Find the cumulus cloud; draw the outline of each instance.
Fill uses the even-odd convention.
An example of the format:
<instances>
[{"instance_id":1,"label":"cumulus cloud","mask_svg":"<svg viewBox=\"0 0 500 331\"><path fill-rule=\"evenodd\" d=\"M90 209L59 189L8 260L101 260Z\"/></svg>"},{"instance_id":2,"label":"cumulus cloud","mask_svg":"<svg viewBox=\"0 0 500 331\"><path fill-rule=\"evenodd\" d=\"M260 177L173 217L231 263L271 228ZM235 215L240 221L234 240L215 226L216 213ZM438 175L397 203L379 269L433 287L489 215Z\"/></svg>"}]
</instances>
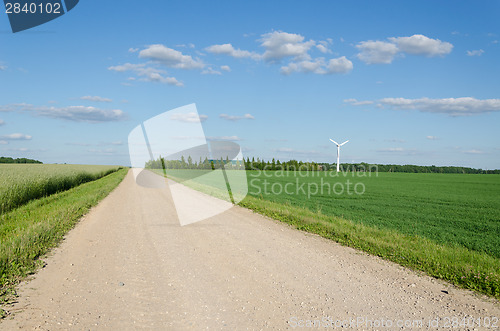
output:
<instances>
[{"instance_id":1,"label":"cumulus cloud","mask_svg":"<svg viewBox=\"0 0 500 331\"><path fill-rule=\"evenodd\" d=\"M105 110L93 107L79 106L56 107L36 106L29 104L12 104L8 105L0 105L0 112L30 112L37 116L61 119L77 122L99 123L104 122L121 121L127 119L126 113L119 109L111 110Z\"/></svg>"},{"instance_id":2,"label":"cumulus cloud","mask_svg":"<svg viewBox=\"0 0 500 331\"><path fill-rule=\"evenodd\" d=\"M235 58L251 58L255 60L261 59L261 55L254 52L252 52L235 48L229 43L226 44L222 44L209 46L210 47L205 48L206 51L215 54L221 54L231 56Z\"/></svg>"},{"instance_id":3,"label":"cumulus cloud","mask_svg":"<svg viewBox=\"0 0 500 331\"><path fill-rule=\"evenodd\" d=\"M184 114L182 113L176 114L172 114L170 118L171 120L188 123L196 123L203 122L209 117L205 115L198 115L197 113L193 112Z\"/></svg>"},{"instance_id":4,"label":"cumulus cloud","mask_svg":"<svg viewBox=\"0 0 500 331\"><path fill-rule=\"evenodd\" d=\"M426 135L426 139L431 140L439 140L439 138L435 136L428 135L427 137Z\"/></svg>"},{"instance_id":5,"label":"cumulus cloud","mask_svg":"<svg viewBox=\"0 0 500 331\"><path fill-rule=\"evenodd\" d=\"M313 40L305 41L305 37L301 35L279 31L274 31L274 32L263 34L261 40L261 46L265 48L265 51L262 57L265 61L272 62L279 61L287 57L292 57L297 60L308 59L310 58L308 51L317 44Z\"/></svg>"},{"instance_id":6,"label":"cumulus cloud","mask_svg":"<svg viewBox=\"0 0 500 331\"><path fill-rule=\"evenodd\" d=\"M360 60L368 64L387 64L391 63L398 52L399 51L396 45L392 43L380 41L373 41L361 41L356 47L361 51L356 55Z\"/></svg>"},{"instance_id":7,"label":"cumulus cloud","mask_svg":"<svg viewBox=\"0 0 500 331\"><path fill-rule=\"evenodd\" d=\"M14 133L12 134L2 135L1 134L0 139L5 141L8 140L31 140L32 138L32 136L20 133Z\"/></svg>"},{"instance_id":8,"label":"cumulus cloud","mask_svg":"<svg viewBox=\"0 0 500 331\"><path fill-rule=\"evenodd\" d=\"M374 101L369 100L365 101L359 101L355 99L345 99L344 102L349 103L355 106L361 106L376 103L378 107L382 108L386 107L396 110L417 110L423 112L446 114L452 116L467 116L500 111L500 99L478 99L471 97L451 98L433 99L424 97L424 98L413 99L401 98L385 98Z\"/></svg>"},{"instance_id":9,"label":"cumulus cloud","mask_svg":"<svg viewBox=\"0 0 500 331\"><path fill-rule=\"evenodd\" d=\"M469 97L463 97L461 98L449 98L439 99L421 98L417 99L395 98L386 98L379 100L379 104L397 110L417 110L422 112L439 113L447 114L451 116L465 116L500 111L500 99L486 99L482 100Z\"/></svg>"},{"instance_id":10,"label":"cumulus cloud","mask_svg":"<svg viewBox=\"0 0 500 331\"><path fill-rule=\"evenodd\" d=\"M126 64L115 66L111 66L107 68L111 71L124 72L131 71L135 73L139 76L141 81L157 82L181 87L185 85L174 77L166 77L167 72L163 70L153 67L149 66L144 63L138 64L124 63ZM132 81L136 78L132 77L129 77L128 80Z\"/></svg>"},{"instance_id":11,"label":"cumulus cloud","mask_svg":"<svg viewBox=\"0 0 500 331\"><path fill-rule=\"evenodd\" d=\"M417 55L423 55L431 57L436 56L443 56L450 53L453 49L453 45L448 42L444 42L438 39L432 39L420 34L416 34L409 37L395 37L387 38L397 45L400 51L410 54Z\"/></svg>"},{"instance_id":12,"label":"cumulus cloud","mask_svg":"<svg viewBox=\"0 0 500 331\"><path fill-rule=\"evenodd\" d=\"M478 50L466 51L467 56L481 56L484 52L484 50L480 49Z\"/></svg>"},{"instance_id":13,"label":"cumulus cloud","mask_svg":"<svg viewBox=\"0 0 500 331\"><path fill-rule=\"evenodd\" d=\"M84 96L79 99L84 100L98 102L112 102L112 99L102 97L98 96Z\"/></svg>"},{"instance_id":14,"label":"cumulus cloud","mask_svg":"<svg viewBox=\"0 0 500 331\"><path fill-rule=\"evenodd\" d=\"M325 63L324 58L318 58L313 61L307 60L296 62L291 62L286 66L282 66L280 72L285 75L289 75L295 72L312 73L321 74L327 73L323 67Z\"/></svg>"},{"instance_id":15,"label":"cumulus cloud","mask_svg":"<svg viewBox=\"0 0 500 331\"><path fill-rule=\"evenodd\" d=\"M191 56L182 54L182 52L167 47L161 44L155 44L149 46L145 49L139 52L139 58L142 58L154 61L162 64L168 67L180 69L202 69L205 65L201 60L197 59L193 59Z\"/></svg>"},{"instance_id":16,"label":"cumulus cloud","mask_svg":"<svg viewBox=\"0 0 500 331\"><path fill-rule=\"evenodd\" d=\"M210 67L208 67L202 71L201 74L206 74L219 75L223 74L221 72Z\"/></svg>"},{"instance_id":17,"label":"cumulus cloud","mask_svg":"<svg viewBox=\"0 0 500 331\"><path fill-rule=\"evenodd\" d=\"M3 65L0 64L0 70L3 71L7 69L7 66Z\"/></svg>"},{"instance_id":18,"label":"cumulus cloud","mask_svg":"<svg viewBox=\"0 0 500 331\"><path fill-rule=\"evenodd\" d=\"M219 117L226 120L231 121L238 121L243 119L247 119L252 120L256 118L252 115L247 113L242 116L235 116L224 114L220 114Z\"/></svg>"},{"instance_id":19,"label":"cumulus cloud","mask_svg":"<svg viewBox=\"0 0 500 331\"><path fill-rule=\"evenodd\" d=\"M220 66L220 69L223 71L230 72L231 70L231 68L227 65L224 65Z\"/></svg>"},{"instance_id":20,"label":"cumulus cloud","mask_svg":"<svg viewBox=\"0 0 500 331\"><path fill-rule=\"evenodd\" d=\"M367 100L365 101L358 101L358 100L354 98L349 98L351 99L344 99L343 102L347 103L351 103L349 104L356 106L370 105L374 103L374 101Z\"/></svg>"},{"instance_id":21,"label":"cumulus cloud","mask_svg":"<svg viewBox=\"0 0 500 331\"><path fill-rule=\"evenodd\" d=\"M327 41L320 41L315 45L318 50L322 53L326 54L328 53L332 53L332 52L328 47L329 45L333 43L332 39L328 39Z\"/></svg>"},{"instance_id":22,"label":"cumulus cloud","mask_svg":"<svg viewBox=\"0 0 500 331\"><path fill-rule=\"evenodd\" d=\"M134 53L140 50L138 49L140 48L129 48L129 50L127 50L131 53Z\"/></svg>"},{"instance_id":23,"label":"cumulus cloud","mask_svg":"<svg viewBox=\"0 0 500 331\"><path fill-rule=\"evenodd\" d=\"M392 37L388 38L389 42L385 41L374 41L372 40L359 42L356 46L361 52L356 55L360 60L368 64L388 64L392 62L397 54L402 54L421 55L429 57L444 56L448 54L452 51L453 47L451 43L442 41L438 39L433 39L420 34L416 34L409 37Z\"/></svg>"},{"instance_id":24,"label":"cumulus cloud","mask_svg":"<svg viewBox=\"0 0 500 331\"><path fill-rule=\"evenodd\" d=\"M327 73L346 73L350 72L353 68L353 63L344 56L334 59L330 59L327 66Z\"/></svg>"},{"instance_id":25,"label":"cumulus cloud","mask_svg":"<svg viewBox=\"0 0 500 331\"><path fill-rule=\"evenodd\" d=\"M262 59L268 63L283 63L287 58L289 62L281 66L280 72L285 75L289 75L296 72L322 74L349 73L353 68L353 63L344 56L327 60L323 57L313 58L309 52L316 50L324 54L333 53L328 47L334 42L330 38L321 41L307 40L303 35L279 31L273 31L273 32L262 34L258 41L264 50L262 53L235 48L231 43L213 45L205 48L206 51L215 54L222 54L238 58L250 58L254 60L260 60ZM226 71L222 66L221 70Z\"/></svg>"},{"instance_id":26,"label":"cumulus cloud","mask_svg":"<svg viewBox=\"0 0 500 331\"><path fill-rule=\"evenodd\" d=\"M353 69L353 63L344 56L335 59L331 59L326 63L324 58L317 58L313 60L306 60L298 62L291 62L286 66L281 66L281 73L287 75L288 75L294 72L312 73L319 74L325 74L348 73Z\"/></svg>"}]
</instances>

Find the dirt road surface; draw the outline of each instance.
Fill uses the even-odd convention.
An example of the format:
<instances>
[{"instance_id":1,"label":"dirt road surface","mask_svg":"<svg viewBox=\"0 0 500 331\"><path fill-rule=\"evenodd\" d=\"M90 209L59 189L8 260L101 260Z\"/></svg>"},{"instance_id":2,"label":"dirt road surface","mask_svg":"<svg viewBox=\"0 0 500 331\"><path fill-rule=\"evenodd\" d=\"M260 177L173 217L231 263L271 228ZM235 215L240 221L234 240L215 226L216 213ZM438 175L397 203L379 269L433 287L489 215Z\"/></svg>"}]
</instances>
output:
<instances>
[{"instance_id":1,"label":"dirt road surface","mask_svg":"<svg viewBox=\"0 0 500 331\"><path fill-rule=\"evenodd\" d=\"M47 265L30 281L20 286L18 303L8 308L11 315L0 323L1 330L131 330L140 329L163 330L199 330L322 329L326 326L355 330L434 329L467 317L474 317L475 327L458 326L455 330L483 329L489 317L490 325L500 316L499 302L451 286L393 264L310 234L301 232L237 206L204 221L184 226L179 225L169 190L145 188L136 185L130 171L124 181L68 234L64 242L46 259ZM200 194L190 190L186 188L186 194Z\"/></svg>"}]
</instances>

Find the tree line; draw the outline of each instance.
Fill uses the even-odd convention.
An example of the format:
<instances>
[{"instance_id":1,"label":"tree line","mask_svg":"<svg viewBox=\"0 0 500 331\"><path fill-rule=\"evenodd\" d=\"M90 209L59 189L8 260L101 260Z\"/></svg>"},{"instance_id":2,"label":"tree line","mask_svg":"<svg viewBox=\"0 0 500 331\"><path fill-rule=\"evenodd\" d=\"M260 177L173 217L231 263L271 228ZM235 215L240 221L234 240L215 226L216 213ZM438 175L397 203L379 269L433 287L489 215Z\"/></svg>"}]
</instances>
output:
<instances>
[{"instance_id":1,"label":"tree line","mask_svg":"<svg viewBox=\"0 0 500 331\"><path fill-rule=\"evenodd\" d=\"M183 155L180 160L167 160L161 157L156 160L151 160L146 163L146 168L157 169L194 169L213 170L225 166L225 169L242 170L259 170L282 171L327 171L336 170L336 163L327 163L305 162L296 160L282 161L274 159L266 161L262 159L253 157L240 160L229 160L229 158L216 160L205 158L203 161L201 157L196 161L190 156L186 159ZM429 166L386 164L371 164L362 162L360 163L342 163L340 166L342 172L392 172L415 173L444 173L467 174L500 174L500 170L484 170L467 167L449 166L437 166L433 165Z\"/></svg>"},{"instance_id":2,"label":"tree line","mask_svg":"<svg viewBox=\"0 0 500 331\"><path fill-rule=\"evenodd\" d=\"M24 158L17 158L15 159L11 157L0 157L0 163L7 163L12 164L23 163L23 164L27 163L38 164L42 164L42 162L37 160L30 159Z\"/></svg>"}]
</instances>

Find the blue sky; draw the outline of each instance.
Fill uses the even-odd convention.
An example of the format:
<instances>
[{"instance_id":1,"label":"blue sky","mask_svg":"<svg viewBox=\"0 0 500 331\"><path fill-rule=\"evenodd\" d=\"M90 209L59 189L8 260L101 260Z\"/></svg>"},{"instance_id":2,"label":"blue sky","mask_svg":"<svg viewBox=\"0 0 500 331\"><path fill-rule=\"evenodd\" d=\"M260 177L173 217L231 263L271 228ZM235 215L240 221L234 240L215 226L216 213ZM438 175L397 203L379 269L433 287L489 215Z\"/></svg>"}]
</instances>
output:
<instances>
[{"instance_id":1,"label":"blue sky","mask_svg":"<svg viewBox=\"0 0 500 331\"><path fill-rule=\"evenodd\" d=\"M0 16L0 155L36 158L46 163L129 164L127 138L130 131L143 121L168 110L193 103L204 117L203 126L207 136L237 141L243 148L244 156L326 162L335 162L337 149L328 139L351 141L342 148L342 161L431 165L460 165L487 169L500 168L500 65L500 23L500 1L247 1L129 1L111 2L83 0L72 11L55 20L30 30L12 34L6 13Z\"/></svg>"}]
</instances>

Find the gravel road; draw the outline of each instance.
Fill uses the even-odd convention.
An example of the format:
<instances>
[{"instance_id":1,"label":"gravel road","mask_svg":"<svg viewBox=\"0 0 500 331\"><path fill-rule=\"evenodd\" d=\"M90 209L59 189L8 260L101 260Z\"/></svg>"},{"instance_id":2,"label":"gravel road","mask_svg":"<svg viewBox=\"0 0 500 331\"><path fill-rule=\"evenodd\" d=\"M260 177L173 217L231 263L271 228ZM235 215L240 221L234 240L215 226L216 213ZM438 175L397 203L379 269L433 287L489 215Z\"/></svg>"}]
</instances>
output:
<instances>
[{"instance_id":1,"label":"gravel road","mask_svg":"<svg viewBox=\"0 0 500 331\"><path fill-rule=\"evenodd\" d=\"M240 207L235 207L201 222L180 227L169 189L145 188L136 185L131 171L123 182L69 233L63 243L46 258L47 266L38 272L31 281L20 284L18 303L6 309L12 314L0 323L1 330L33 329L50 330L198 330L323 329L327 326L357 330L433 329L437 324L441 329L467 316L470 327L459 325L455 330L484 329L487 322L500 328L500 306L498 302L452 286L314 235L304 233ZM201 194L186 188L185 194ZM216 203L221 203L212 197L203 197Z\"/></svg>"}]
</instances>

